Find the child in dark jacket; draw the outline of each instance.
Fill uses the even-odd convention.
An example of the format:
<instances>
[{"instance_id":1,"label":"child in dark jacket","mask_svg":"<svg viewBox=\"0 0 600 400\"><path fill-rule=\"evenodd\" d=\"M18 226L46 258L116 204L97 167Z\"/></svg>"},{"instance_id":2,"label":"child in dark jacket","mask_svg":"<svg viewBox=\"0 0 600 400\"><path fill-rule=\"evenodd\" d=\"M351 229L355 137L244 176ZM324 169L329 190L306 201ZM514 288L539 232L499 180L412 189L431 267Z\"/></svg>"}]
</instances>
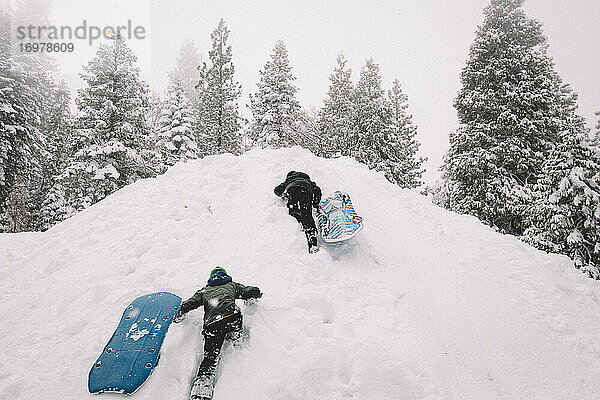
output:
<instances>
[{"instance_id":1,"label":"child in dark jacket","mask_svg":"<svg viewBox=\"0 0 600 400\"><path fill-rule=\"evenodd\" d=\"M246 286L232 281L232 279L222 267L216 267L211 272L207 285L196 293L189 299L183 302L174 322L179 322L183 319L186 313L202 306L204 307L204 320L202 333L204 337L204 356L192 387L191 399L212 399L215 372L217 368L224 339L237 339L242 337L243 323L241 311L235 303L235 299L242 299L261 298L262 294L258 287Z\"/></svg>"},{"instance_id":2,"label":"child in dark jacket","mask_svg":"<svg viewBox=\"0 0 600 400\"><path fill-rule=\"evenodd\" d=\"M274 192L277 196L287 198L287 206L290 215L294 217L302 226L307 238L310 252L314 252L318 250L317 243L317 229L312 214L312 207L318 208L322 196L321 189L310 178L305 172L290 171L287 175L285 181L275 187Z\"/></svg>"}]
</instances>

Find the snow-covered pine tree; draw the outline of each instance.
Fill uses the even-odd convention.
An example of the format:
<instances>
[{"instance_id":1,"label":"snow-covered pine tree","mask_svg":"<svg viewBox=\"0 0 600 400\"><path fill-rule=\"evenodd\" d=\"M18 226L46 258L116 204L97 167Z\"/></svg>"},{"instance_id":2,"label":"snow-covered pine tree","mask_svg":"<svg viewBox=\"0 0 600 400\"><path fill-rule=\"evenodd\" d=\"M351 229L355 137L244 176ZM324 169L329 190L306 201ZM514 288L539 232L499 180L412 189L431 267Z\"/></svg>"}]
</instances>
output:
<instances>
[{"instance_id":1,"label":"snow-covered pine tree","mask_svg":"<svg viewBox=\"0 0 600 400\"><path fill-rule=\"evenodd\" d=\"M147 161L149 141L146 114L148 108L147 85L140 79L139 70L135 65L136 57L121 36L117 35L108 43L100 46L95 57L84 68L85 73L81 75L87 86L79 90L76 102L79 112L73 139L73 154L70 158L67 167L58 177L44 205L43 213L45 228L64 219L108 196L117 190L141 178L155 176L155 171Z\"/></svg>"},{"instance_id":2,"label":"snow-covered pine tree","mask_svg":"<svg viewBox=\"0 0 600 400\"><path fill-rule=\"evenodd\" d=\"M432 185L427 185L421 193L431 199L432 202L440 207L445 208L449 208L448 202L449 194L452 190L447 186L449 182L442 179L434 181L436 182Z\"/></svg>"},{"instance_id":3,"label":"snow-covered pine tree","mask_svg":"<svg viewBox=\"0 0 600 400\"><path fill-rule=\"evenodd\" d=\"M184 89L185 93L191 104L196 109L199 105L199 98L196 86L200 78L200 73L199 69L202 64L202 59L196 46L193 40L190 39L181 47L179 55L177 59L175 68L168 73L171 82L180 81Z\"/></svg>"},{"instance_id":4,"label":"snow-covered pine tree","mask_svg":"<svg viewBox=\"0 0 600 400\"><path fill-rule=\"evenodd\" d=\"M18 179L11 187L10 192L3 206L4 210L2 217L1 224L4 232L13 233L31 231L35 223L36 216L35 211L31 205L31 193L28 184Z\"/></svg>"},{"instance_id":5,"label":"snow-covered pine tree","mask_svg":"<svg viewBox=\"0 0 600 400\"><path fill-rule=\"evenodd\" d=\"M200 147L207 150L202 155L228 153L239 154L242 150L240 129L241 125L237 101L241 94L241 85L234 80L234 66L232 62L232 47L227 43L229 31L222 18L217 27L211 34L212 48L209 52L209 65L205 61L200 71L200 79L197 86L200 104L197 118L198 124L197 140Z\"/></svg>"},{"instance_id":6,"label":"snow-covered pine tree","mask_svg":"<svg viewBox=\"0 0 600 400\"><path fill-rule=\"evenodd\" d=\"M146 120L150 136L150 137L154 138L157 134L160 128L160 121L163 109L163 98L156 92L150 89L148 96L148 111Z\"/></svg>"},{"instance_id":7,"label":"snow-covered pine tree","mask_svg":"<svg viewBox=\"0 0 600 400\"><path fill-rule=\"evenodd\" d=\"M318 116L317 111L313 108L299 110L297 119L290 130L290 139L293 144L309 150L314 154L320 156L324 156L328 154L328 149L327 144L324 142L318 126Z\"/></svg>"},{"instance_id":8,"label":"snow-covered pine tree","mask_svg":"<svg viewBox=\"0 0 600 400\"><path fill-rule=\"evenodd\" d=\"M158 129L154 136L155 144L155 149L160 155L162 163L166 166L171 166L178 162L197 158L198 148L194 132L194 127L195 123L191 103L186 95L184 87L181 81L175 79L170 82L163 105L161 116L158 122Z\"/></svg>"},{"instance_id":9,"label":"snow-covered pine tree","mask_svg":"<svg viewBox=\"0 0 600 400\"><path fill-rule=\"evenodd\" d=\"M15 54L11 50L10 29L12 17L7 11L1 10L0 15L0 231L29 230L33 211L29 204L29 183L32 176L39 174L40 167L39 163L40 155L44 146L44 138L40 130L42 118L44 112L42 95L46 82L46 73L29 69L28 60ZM13 204L27 204L26 210L22 207L8 207L8 203ZM14 212L23 213L15 216ZM13 221L22 221L17 224Z\"/></svg>"},{"instance_id":10,"label":"snow-covered pine tree","mask_svg":"<svg viewBox=\"0 0 600 400\"><path fill-rule=\"evenodd\" d=\"M353 94L355 133L348 142L350 154L360 162L365 164L370 168L382 172L390 182L400 184L402 179L400 165L403 150L401 142L394 129L391 106L382 87L379 66L371 59L367 59L365 65L361 70L360 78Z\"/></svg>"},{"instance_id":11,"label":"snow-covered pine tree","mask_svg":"<svg viewBox=\"0 0 600 400\"><path fill-rule=\"evenodd\" d=\"M41 214L41 210L51 189L54 185L57 177L66 167L70 154L71 144L73 137L73 121L71 113L71 95L69 89L64 81L58 82L51 81L47 87L45 112L42 118L42 131L45 137L45 146L40 155L39 163L40 167L39 174L33 175L30 184L31 195L30 204L35 211L34 223L31 228L37 230L43 229L44 223Z\"/></svg>"},{"instance_id":12,"label":"snow-covered pine tree","mask_svg":"<svg viewBox=\"0 0 600 400\"><path fill-rule=\"evenodd\" d=\"M323 156L329 157L342 155L349 156L351 152L351 144L355 135L354 116L353 93L354 88L351 79L351 70L347 65L347 60L343 53L337 56L337 64L329 78L330 83L326 98L318 116L318 124L323 143L324 152Z\"/></svg>"},{"instance_id":13,"label":"snow-covered pine tree","mask_svg":"<svg viewBox=\"0 0 600 400\"><path fill-rule=\"evenodd\" d=\"M528 226L523 235L523 239L536 247L549 252L565 254L573 259L576 267L596 279L600 279L600 159L589 144L583 118L575 116L576 96L568 90L566 99L564 118L571 118L571 126L558 134L559 138L551 147L540 178L534 188L535 203L529 208Z\"/></svg>"},{"instance_id":14,"label":"snow-covered pine tree","mask_svg":"<svg viewBox=\"0 0 600 400\"><path fill-rule=\"evenodd\" d=\"M35 113L33 128L38 131L37 140L28 139L28 147L37 150L29 153L28 160L29 168L20 170L18 181L19 187L11 191L11 212L24 212L28 215L6 215L11 221L20 221L20 224L12 224L13 228L25 230L34 230L39 228L39 213L41 205L52 185L54 175L60 170L69 139L70 121L70 95L66 84L58 79L58 66L49 53L24 53L14 46L10 58L13 69L26 89L21 93L36 102L24 108L28 113ZM50 6L47 2L36 0L16 1L16 8L12 19L12 25L32 25L45 26L49 25ZM11 24L2 22L2 27L7 30ZM25 204L26 207L14 207L18 204ZM13 40L13 45L21 41ZM23 196L19 200L14 196ZM25 220L28 225L24 225Z\"/></svg>"},{"instance_id":15,"label":"snow-covered pine tree","mask_svg":"<svg viewBox=\"0 0 600 400\"><path fill-rule=\"evenodd\" d=\"M491 4L484 10L484 22L478 27L466 65L461 74L461 88L455 101L460 127L450 135L450 146L442 166L443 176L452 190L449 199L450 208L456 212L470 214L506 233L521 234L532 198L532 189L541 176L548 149L559 133L571 128L572 121L565 118L563 85L547 53L547 44L539 22L528 18L521 7L524 0L491 0Z\"/></svg>"},{"instance_id":16,"label":"snow-covered pine tree","mask_svg":"<svg viewBox=\"0 0 600 400\"><path fill-rule=\"evenodd\" d=\"M593 135L591 143L594 147L596 151L596 152L600 152L600 111L598 111L594 114L599 118L596 125L594 134Z\"/></svg>"},{"instance_id":17,"label":"snow-covered pine tree","mask_svg":"<svg viewBox=\"0 0 600 400\"><path fill-rule=\"evenodd\" d=\"M403 92L400 82L396 79L393 83L392 89L387 92L392 114L392 127L395 139L399 147L396 153L398 161L394 171L395 178L398 185L405 188L415 188L422 185L421 177L423 173L422 164L425 159L417 155L420 145L416 138L417 128L412 121L412 117L408 112L408 96Z\"/></svg>"},{"instance_id":18,"label":"snow-covered pine tree","mask_svg":"<svg viewBox=\"0 0 600 400\"><path fill-rule=\"evenodd\" d=\"M294 138L293 133L296 129L295 125L299 117L300 105L296 97L297 89L293 82L295 78L292 73L287 50L283 41L277 41L268 61L260 72L261 80L257 83L258 91L250 97L250 106L253 116L253 120L250 130L250 137L252 146L280 148L299 144Z\"/></svg>"}]
</instances>

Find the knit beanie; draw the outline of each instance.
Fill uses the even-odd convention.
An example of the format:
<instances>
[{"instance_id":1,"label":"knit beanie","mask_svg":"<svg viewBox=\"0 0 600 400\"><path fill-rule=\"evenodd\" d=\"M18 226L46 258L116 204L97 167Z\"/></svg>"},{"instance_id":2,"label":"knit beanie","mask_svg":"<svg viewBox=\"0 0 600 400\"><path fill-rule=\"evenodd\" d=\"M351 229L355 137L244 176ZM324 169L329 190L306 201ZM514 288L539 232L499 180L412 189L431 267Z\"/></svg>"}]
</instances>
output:
<instances>
[{"instance_id":1,"label":"knit beanie","mask_svg":"<svg viewBox=\"0 0 600 400\"><path fill-rule=\"evenodd\" d=\"M218 274L220 272L227 274L226 270L222 267L220 266L216 266L210 273L210 278L212 278Z\"/></svg>"}]
</instances>

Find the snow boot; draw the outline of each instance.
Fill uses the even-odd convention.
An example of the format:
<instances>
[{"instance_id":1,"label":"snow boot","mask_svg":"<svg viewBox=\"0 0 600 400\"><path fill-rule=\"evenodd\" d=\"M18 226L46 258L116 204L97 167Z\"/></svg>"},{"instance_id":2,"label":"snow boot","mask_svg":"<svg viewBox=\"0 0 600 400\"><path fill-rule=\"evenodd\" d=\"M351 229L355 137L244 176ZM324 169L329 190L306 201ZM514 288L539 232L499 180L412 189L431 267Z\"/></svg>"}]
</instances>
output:
<instances>
[{"instance_id":1,"label":"snow boot","mask_svg":"<svg viewBox=\"0 0 600 400\"><path fill-rule=\"evenodd\" d=\"M317 238L317 234L316 230L311 230L305 232L307 240L309 253L315 253L319 251L318 243Z\"/></svg>"},{"instance_id":2,"label":"snow boot","mask_svg":"<svg viewBox=\"0 0 600 400\"><path fill-rule=\"evenodd\" d=\"M213 395L213 384L212 379L207 378L197 377L194 382L192 386L191 395L191 400L211 400Z\"/></svg>"}]
</instances>

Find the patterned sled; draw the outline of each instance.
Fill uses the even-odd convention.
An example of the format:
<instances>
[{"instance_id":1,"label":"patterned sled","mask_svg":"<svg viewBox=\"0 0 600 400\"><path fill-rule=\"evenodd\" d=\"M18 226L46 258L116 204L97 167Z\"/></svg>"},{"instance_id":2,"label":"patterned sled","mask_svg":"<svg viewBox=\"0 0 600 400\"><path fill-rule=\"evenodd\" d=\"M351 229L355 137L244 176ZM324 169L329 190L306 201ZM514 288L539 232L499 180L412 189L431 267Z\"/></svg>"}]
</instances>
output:
<instances>
[{"instance_id":1,"label":"patterned sled","mask_svg":"<svg viewBox=\"0 0 600 400\"><path fill-rule=\"evenodd\" d=\"M319 209L317 213L319 228L322 237L325 242L332 243L347 240L355 236L363 228L362 221L362 217L358 216L354 208L349 195L340 191L335 191L331 196L321 201Z\"/></svg>"}]
</instances>

